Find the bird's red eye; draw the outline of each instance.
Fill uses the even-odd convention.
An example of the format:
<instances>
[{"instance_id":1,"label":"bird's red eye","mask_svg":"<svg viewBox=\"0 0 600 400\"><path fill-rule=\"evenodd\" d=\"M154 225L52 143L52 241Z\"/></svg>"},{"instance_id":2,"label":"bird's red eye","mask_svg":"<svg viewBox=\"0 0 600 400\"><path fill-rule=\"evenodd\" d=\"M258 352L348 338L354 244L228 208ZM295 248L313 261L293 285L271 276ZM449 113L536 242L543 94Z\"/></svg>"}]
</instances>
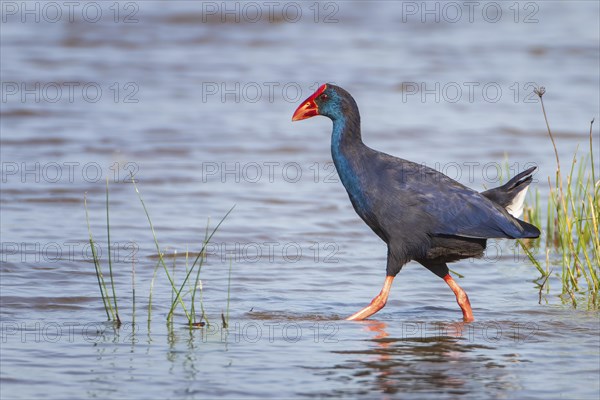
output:
<instances>
[{"instance_id":1,"label":"bird's red eye","mask_svg":"<svg viewBox=\"0 0 600 400\"><path fill-rule=\"evenodd\" d=\"M323 100L327 100L329 98L327 94L323 93L321 96L322 101Z\"/></svg>"}]
</instances>

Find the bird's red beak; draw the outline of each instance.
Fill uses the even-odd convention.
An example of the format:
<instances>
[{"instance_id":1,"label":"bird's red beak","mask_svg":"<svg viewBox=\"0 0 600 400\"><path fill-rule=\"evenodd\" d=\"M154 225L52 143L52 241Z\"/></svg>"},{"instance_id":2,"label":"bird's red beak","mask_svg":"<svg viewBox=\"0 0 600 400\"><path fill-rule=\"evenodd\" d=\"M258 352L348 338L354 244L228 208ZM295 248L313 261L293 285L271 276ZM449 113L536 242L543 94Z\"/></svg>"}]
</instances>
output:
<instances>
[{"instance_id":1,"label":"bird's red beak","mask_svg":"<svg viewBox=\"0 0 600 400\"><path fill-rule=\"evenodd\" d=\"M321 86L297 108L292 117L292 121L296 121L306 119L314 116L319 115L318 106L315 102L316 97L318 97L322 92L326 90L327 86L328 85L324 84Z\"/></svg>"}]
</instances>

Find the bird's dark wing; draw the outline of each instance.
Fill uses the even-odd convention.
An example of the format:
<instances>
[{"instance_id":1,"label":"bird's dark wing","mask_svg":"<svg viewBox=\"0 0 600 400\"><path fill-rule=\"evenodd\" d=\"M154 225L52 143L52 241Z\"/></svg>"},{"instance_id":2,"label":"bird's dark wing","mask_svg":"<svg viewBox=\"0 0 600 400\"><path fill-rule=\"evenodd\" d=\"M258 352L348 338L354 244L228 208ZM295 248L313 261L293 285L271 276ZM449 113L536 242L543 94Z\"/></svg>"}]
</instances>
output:
<instances>
[{"instance_id":1,"label":"bird's dark wing","mask_svg":"<svg viewBox=\"0 0 600 400\"><path fill-rule=\"evenodd\" d=\"M503 209L480 194L467 188L445 186L443 191L436 194L435 200L424 203L424 210L433 216L436 223L431 232L435 235L450 235L474 238L516 238L527 237L529 234L519 221L511 216Z\"/></svg>"},{"instance_id":2,"label":"bird's dark wing","mask_svg":"<svg viewBox=\"0 0 600 400\"><path fill-rule=\"evenodd\" d=\"M430 168L407 161L394 158L393 167L388 169L387 179L394 182L389 182L391 186L396 187L398 197L411 197L410 208L403 211L416 214L426 213L429 234L436 235L449 235L473 238L513 238L536 237L540 234L535 227L511 216L505 209L491 201L481 194Z\"/></svg>"}]
</instances>

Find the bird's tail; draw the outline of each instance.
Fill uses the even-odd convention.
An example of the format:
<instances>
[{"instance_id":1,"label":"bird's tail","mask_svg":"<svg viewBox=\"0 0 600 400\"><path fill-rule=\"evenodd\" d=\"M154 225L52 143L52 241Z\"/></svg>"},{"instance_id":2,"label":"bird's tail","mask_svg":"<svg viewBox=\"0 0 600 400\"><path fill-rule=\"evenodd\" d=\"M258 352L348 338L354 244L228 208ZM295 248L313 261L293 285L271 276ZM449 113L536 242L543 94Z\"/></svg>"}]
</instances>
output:
<instances>
[{"instance_id":1,"label":"bird's tail","mask_svg":"<svg viewBox=\"0 0 600 400\"><path fill-rule=\"evenodd\" d=\"M537 167L534 166L520 173L511 179L505 184L499 187L480 193L492 201L498 204L507 210L513 217L518 218L522 215L525 196L529 185L532 181L532 177L531 175Z\"/></svg>"},{"instance_id":2,"label":"bird's tail","mask_svg":"<svg viewBox=\"0 0 600 400\"><path fill-rule=\"evenodd\" d=\"M540 230L535 226L529 223L519 219L517 219L518 222L523 229L523 232L520 238L538 238L540 235Z\"/></svg>"}]
</instances>

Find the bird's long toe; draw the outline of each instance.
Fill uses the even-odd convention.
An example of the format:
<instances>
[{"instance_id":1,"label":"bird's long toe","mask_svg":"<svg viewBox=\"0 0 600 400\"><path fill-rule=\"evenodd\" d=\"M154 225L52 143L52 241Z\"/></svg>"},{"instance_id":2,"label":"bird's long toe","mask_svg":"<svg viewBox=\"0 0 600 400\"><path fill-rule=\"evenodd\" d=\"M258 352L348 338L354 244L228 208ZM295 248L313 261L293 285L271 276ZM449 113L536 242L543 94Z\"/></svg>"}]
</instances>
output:
<instances>
[{"instance_id":1,"label":"bird's long toe","mask_svg":"<svg viewBox=\"0 0 600 400\"><path fill-rule=\"evenodd\" d=\"M374 314L380 310L386 305L389 294L394 277L395 276L386 276L383 287L380 293L373 299L369 305L347 318L345 320L363 320Z\"/></svg>"},{"instance_id":2,"label":"bird's long toe","mask_svg":"<svg viewBox=\"0 0 600 400\"><path fill-rule=\"evenodd\" d=\"M383 308L387 302L387 298L384 299L382 295L380 294L374 298L369 305L360 310L349 317L345 320L363 320L374 314Z\"/></svg>"}]
</instances>

